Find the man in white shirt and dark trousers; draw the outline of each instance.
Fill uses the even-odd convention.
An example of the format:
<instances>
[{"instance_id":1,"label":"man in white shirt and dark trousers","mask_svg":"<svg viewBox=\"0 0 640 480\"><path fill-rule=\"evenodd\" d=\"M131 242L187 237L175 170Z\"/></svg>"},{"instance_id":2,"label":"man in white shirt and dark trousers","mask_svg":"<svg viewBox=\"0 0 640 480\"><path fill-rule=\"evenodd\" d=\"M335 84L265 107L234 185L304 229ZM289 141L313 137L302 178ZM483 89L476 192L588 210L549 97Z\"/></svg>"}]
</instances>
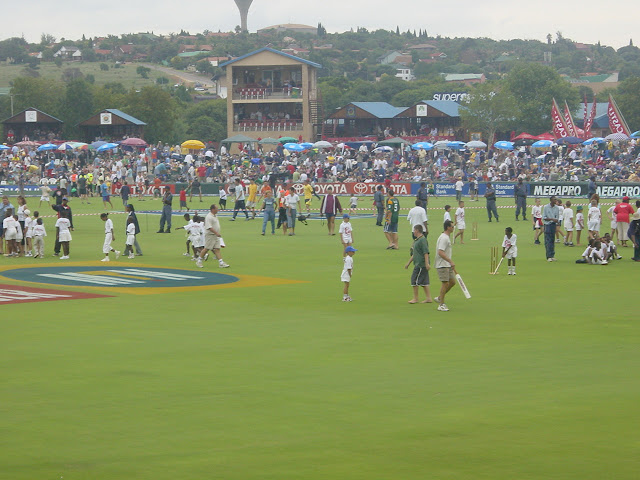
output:
<instances>
[{"instance_id":1,"label":"man in white shirt and dark trousers","mask_svg":"<svg viewBox=\"0 0 640 480\"><path fill-rule=\"evenodd\" d=\"M236 185L235 188L235 196L236 196L234 209L233 216L230 220L234 222L238 213L241 209L245 212L246 220L249 220L248 213L246 209L245 202L245 194L244 187L239 178L235 180Z\"/></svg>"},{"instance_id":2,"label":"man in white shirt and dark trousers","mask_svg":"<svg viewBox=\"0 0 640 480\"><path fill-rule=\"evenodd\" d=\"M411 225L413 239L416 240L415 236L414 231L415 226L421 226L425 238L428 234L428 217L425 209L422 205L422 201L418 199L415 202L415 206L408 211L407 219Z\"/></svg>"}]
</instances>

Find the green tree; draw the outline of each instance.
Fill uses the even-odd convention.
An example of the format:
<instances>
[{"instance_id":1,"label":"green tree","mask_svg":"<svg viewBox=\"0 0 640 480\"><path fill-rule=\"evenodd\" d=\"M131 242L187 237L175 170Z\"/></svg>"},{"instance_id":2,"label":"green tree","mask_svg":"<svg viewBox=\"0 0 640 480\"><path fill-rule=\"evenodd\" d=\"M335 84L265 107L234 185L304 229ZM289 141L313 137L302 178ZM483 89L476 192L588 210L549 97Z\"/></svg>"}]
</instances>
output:
<instances>
[{"instance_id":1,"label":"green tree","mask_svg":"<svg viewBox=\"0 0 640 480\"><path fill-rule=\"evenodd\" d=\"M136 68L136 73L140 75L142 78L147 79L150 77L148 76L151 70L150 68L149 68L141 65Z\"/></svg>"},{"instance_id":2,"label":"green tree","mask_svg":"<svg viewBox=\"0 0 640 480\"><path fill-rule=\"evenodd\" d=\"M633 77L630 77L624 80L618 85L617 92L614 96L619 108L632 132L640 129L640 76Z\"/></svg>"},{"instance_id":3,"label":"green tree","mask_svg":"<svg viewBox=\"0 0 640 480\"><path fill-rule=\"evenodd\" d=\"M560 103L566 100L572 110L578 103L578 92L551 67L533 63L517 63L505 77L506 87L513 95L518 106L517 115L518 124L520 128L531 133L539 133L547 131L551 128L550 117L550 111L553 97Z\"/></svg>"},{"instance_id":4,"label":"green tree","mask_svg":"<svg viewBox=\"0 0 640 480\"><path fill-rule=\"evenodd\" d=\"M477 85L469 94L460 111L462 125L466 130L482 132L489 145L493 144L496 131L505 131L513 124L517 114L517 105L513 94L500 82L486 83Z\"/></svg>"},{"instance_id":5,"label":"green tree","mask_svg":"<svg viewBox=\"0 0 640 480\"><path fill-rule=\"evenodd\" d=\"M109 69L109 68L108 64L104 63L101 63L100 66L100 70L103 71L108 71Z\"/></svg>"},{"instance_id":6,"label":"green tree","mask_svg":"<svg viewBox=\"0 0 640 480\"><path fill-rule=\"evenodd\" d=\"M14 97L14 111L18 112L24 109L31 107L39 109L49 114L57 117L61 117L59 100L64 96L64 86L61 82L46 78L18 77L12 81L11 93Z\"/></svg>"},{"instance_id":7,"label":"green tree","mask_svg":"<svg viewBox=\"0 0 640 480\"><path fill-rule=\"evenodd\" d=\"M76 125L90 116L94 113L93 91L91 85L83 79L74 79L67 83L61 107L64 122L66 138L72 138L78 134Z\"/></svg>"},{"instance_id":8,"label":"green tree","mask_svg":"<svg viewBox=\"0 0 640 480\"><path fill-rule=\"evenodd\" d=\"M145 129L145 139L149 142L154 143L160 141L173 143L180 141L179 133L173 124L177 122L179 115L179 107L176 100L165 90L156 86L147 86L138 91L132 90L125 96L126 112L144 121L147 125Z\"/></svg>"}]
</instances>

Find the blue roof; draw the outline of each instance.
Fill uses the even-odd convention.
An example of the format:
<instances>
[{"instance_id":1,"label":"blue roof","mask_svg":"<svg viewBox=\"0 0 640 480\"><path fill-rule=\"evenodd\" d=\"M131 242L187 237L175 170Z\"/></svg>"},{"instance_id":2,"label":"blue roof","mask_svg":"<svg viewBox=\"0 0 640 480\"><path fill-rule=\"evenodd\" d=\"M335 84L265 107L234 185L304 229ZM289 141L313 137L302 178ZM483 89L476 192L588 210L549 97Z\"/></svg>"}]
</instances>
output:
<instances>
[{"instance_id":1,"label":"blue roof","mask_svg":"<svg viewBox=\"0 0 640 480\"><path fill-rule=\"evenodd\" d=\"M146 123L121 111L117 109L106 109L104 110L126 120L136 125L147 125Z\"/></svg>"},{"instance_id":2,"label":"blue roof","mask_svg":"<svg viewBox=\"0 0 640 480\"><path fill-rule=\"evenodd\" d=\"M378 118L383 119L388 119L393 118L400 113L406 109L406 107L395 107L385 102L352 102L351 104L365 111Z\"/></svg>"},{"instance_id":3,"label":"blue roof","mask_svg":"<svg viewBox=\"0 0 640 480\"><path fill-rule=\"evenodd\" d=\"M447 115L450 117L460 117L459 112L460 104L454 101L440 100L424 100L422 103L426 104Z\"/></svg>"},{"instance_id":4,"label":"blue roof","mask_svg":"<svg viewBox=\"0 0 640 480\"><path fill-rule=\"evenodd\" d=\"M316 68L323 68L320 64L307 60L273 49L269 47L264 47L254 51L241 56L232 60L226 62L218 66L225 67L239 61L262 52L266 51L306 64Z\"/></svg>"}]
</instances>

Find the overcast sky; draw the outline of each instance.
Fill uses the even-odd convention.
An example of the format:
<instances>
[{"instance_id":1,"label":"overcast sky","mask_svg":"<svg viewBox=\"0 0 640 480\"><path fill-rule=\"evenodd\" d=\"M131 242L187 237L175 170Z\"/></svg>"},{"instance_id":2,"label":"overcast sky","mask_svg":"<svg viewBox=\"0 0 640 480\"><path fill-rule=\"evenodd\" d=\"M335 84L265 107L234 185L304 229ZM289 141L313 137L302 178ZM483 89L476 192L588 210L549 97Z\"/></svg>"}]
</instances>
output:
<instances>
[{"instance_id":1,"label":"overcast sky","mask_svg":"<svg viewBox=\"0 0 640 480\"><path fill-rule=\"evenodd\" d=\"M487 37L495 39L525 38L544 41L548 33L562 32L564 36L583 43L600 43L618 48L627 45L639 23L638 0L568 0L507 1L501 0L459 0L455 2L426 2L422 0L400 0L374 2L362 0L254 0L249 16L249 31L255 31L266 26L282 23L301 23L315 26L320 21L329 32L342 32L360 26L370 29L426 29L430 36L467 37ZM177 2L173 0L112 0L105 2L84 3L68 0L60 0L53 3L49 0L29 0L12 4L4 19L0 37L24 36L29 42L38 42L42 32L50 33L57 38L76 39L82 36L98 36L149 31L159 34L178 32L182 29L195 33L205 31L230 31L240 23L238 10L233 0L215 0L207 2ZM633 43L640 44L640 35Z\"/></svg>"}]
</instances>

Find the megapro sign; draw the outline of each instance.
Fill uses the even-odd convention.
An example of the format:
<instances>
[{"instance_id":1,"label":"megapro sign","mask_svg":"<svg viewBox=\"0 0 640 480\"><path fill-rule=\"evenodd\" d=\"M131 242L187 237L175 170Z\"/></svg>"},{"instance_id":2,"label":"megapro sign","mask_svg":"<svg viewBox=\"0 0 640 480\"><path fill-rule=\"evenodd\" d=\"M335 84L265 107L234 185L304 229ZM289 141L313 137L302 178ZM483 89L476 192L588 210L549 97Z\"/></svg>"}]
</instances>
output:
<instances>
[{"instance_id":1,"label":"megapro sign","mask_svg":"<svg viewBox=\"0 0 640 480\"><path fill-rule=\"evenodd\" d=\"M553 196L570 197L587 196L587 184L559 184L545 183L543 184L531 184L530 187L532 196L537 196L548 197Z\"/></svg>"},{"instance_id":2,"label":"megapro sign","mask_svg":"<svg viewBox=\"0 0 640 480\"><path fill-rule=\"evenodd\" d=\"M549 197L554 195L561 197L586 197L588 194L588 183L552 183L546 182L538 184L530 184L529 187L532 196L536 196ZM640 184L605 183L596 186L596 192L600 198L621 198L625 196L636 198L640 198Z\"/></svg>"}]
</instances>

